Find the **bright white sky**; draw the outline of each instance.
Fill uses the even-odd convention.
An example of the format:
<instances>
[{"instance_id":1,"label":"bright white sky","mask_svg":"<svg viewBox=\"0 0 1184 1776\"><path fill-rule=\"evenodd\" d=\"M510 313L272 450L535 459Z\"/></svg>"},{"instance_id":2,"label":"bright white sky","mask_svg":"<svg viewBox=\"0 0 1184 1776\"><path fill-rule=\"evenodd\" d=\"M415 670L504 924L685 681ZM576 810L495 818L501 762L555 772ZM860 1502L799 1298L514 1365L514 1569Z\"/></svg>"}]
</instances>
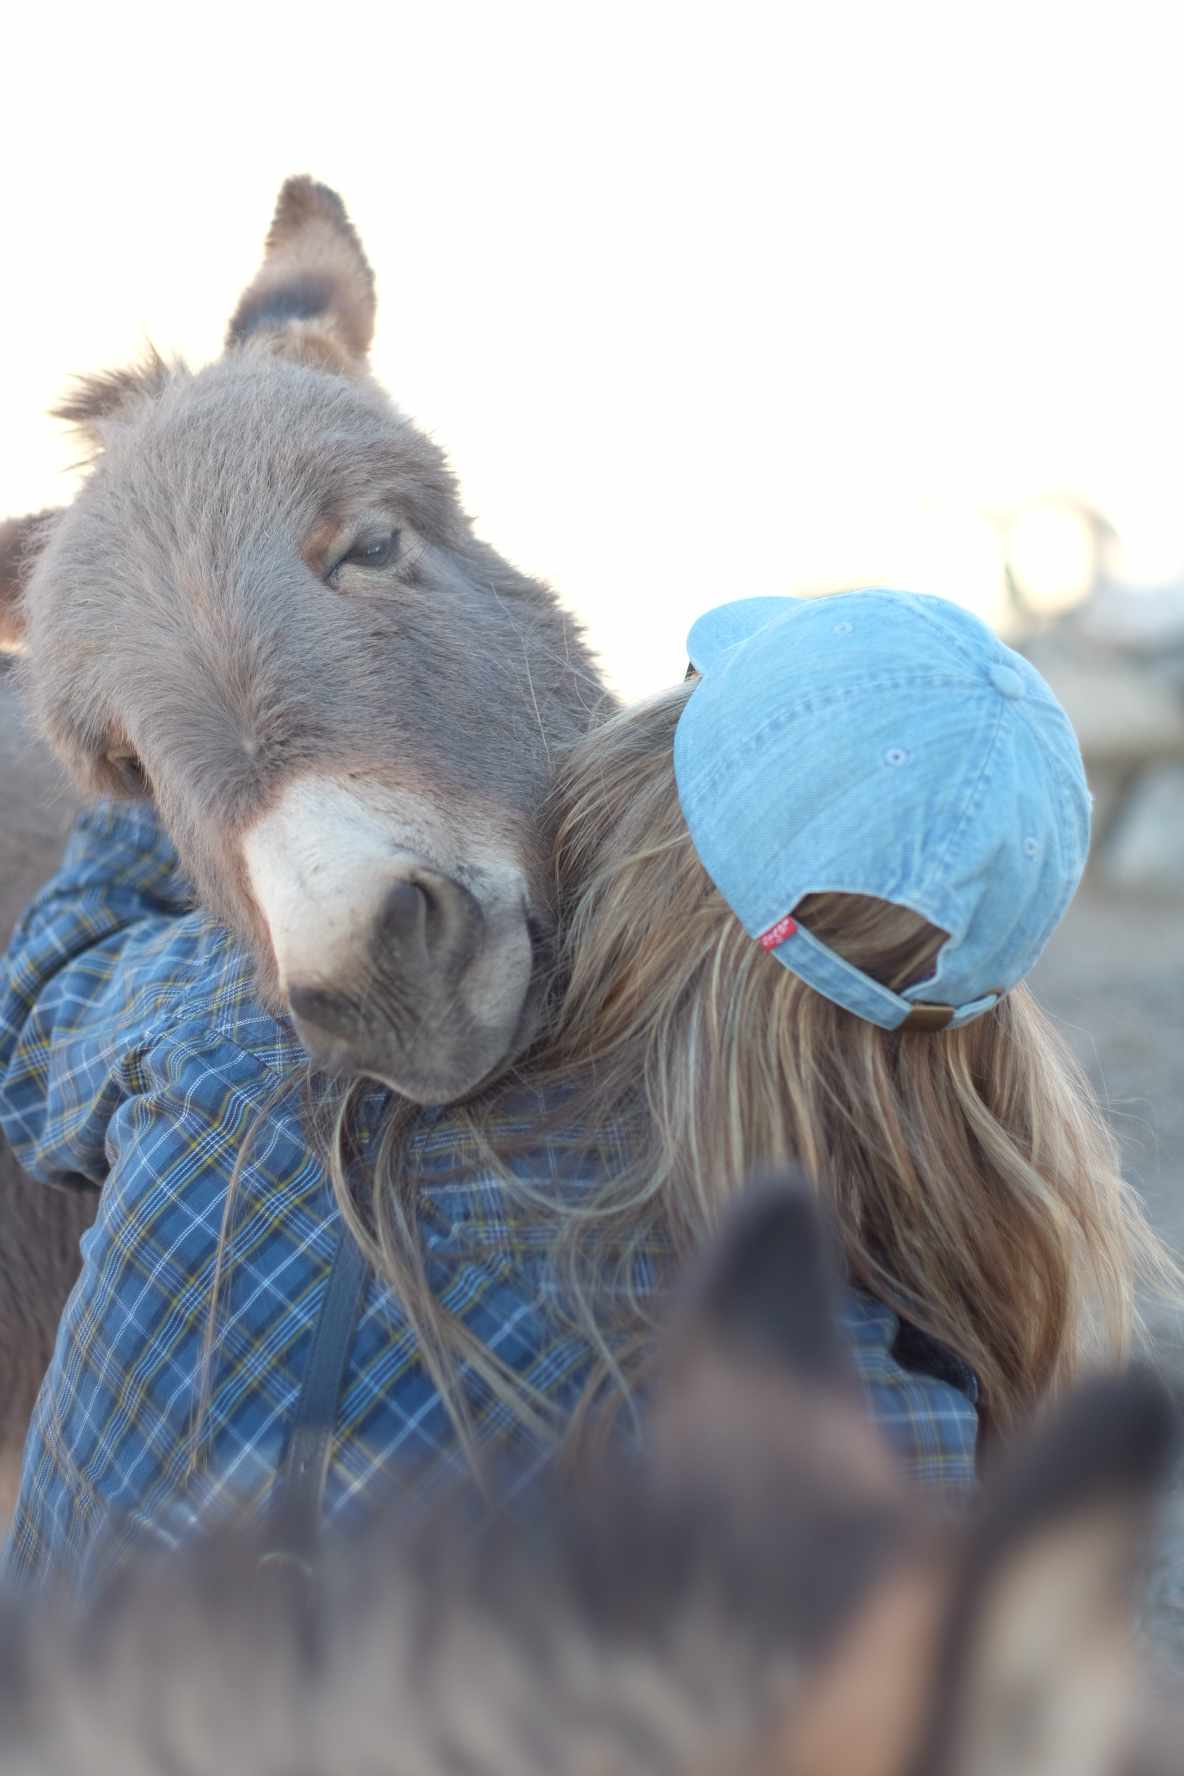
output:
<instances>
[{"instance_id":1,"label":"bright white sky","mask_svg":"<svg viewBox=\"0 0 1184 1776\"><path fill-rule=\"evenodd\" d=\"M288 173L307 170L342 191L379 276L377 367L394 396L449 448L482 531L505 555L551 581L586 619L621 687L638 692L681 675L684 628L701 608L730 596L881 580L945 593L998 615L999 557L991 516L1052 495L1084 496L1116 523L1135 577L1166 580L1184 567L1179 436L1184 403L1180 57L1170 4L884 3L747 4L386 0L380 5L106 4L19 8L5 24L3 367L0 438L4 507L13 512L66 498L69 447L43 414L71 373L136 355L146 337L199 361L214 355L238 292L255 267L277 188Z\"/></svg>"}]
</instances>

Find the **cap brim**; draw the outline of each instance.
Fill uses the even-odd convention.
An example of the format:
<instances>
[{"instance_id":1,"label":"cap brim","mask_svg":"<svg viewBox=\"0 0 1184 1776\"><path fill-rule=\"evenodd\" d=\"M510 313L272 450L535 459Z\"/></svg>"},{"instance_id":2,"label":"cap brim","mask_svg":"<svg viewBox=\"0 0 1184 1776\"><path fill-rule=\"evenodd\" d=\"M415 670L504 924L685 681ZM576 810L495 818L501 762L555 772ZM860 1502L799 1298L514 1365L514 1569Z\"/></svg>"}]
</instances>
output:
<instances>
[{"instance_id":1,"label":"cap brim","mask_svg":"<svg viewBox=\"0 0 1184 1776\"><path fill-rule=\"evenodd\" d=\"M687 639L688 657L697 671L703 673L716 666L729 650L746 641L803 601L789 596L764 596L740 600L719 606L700 616L692 626Z\"/></svg>"}]
</instances>

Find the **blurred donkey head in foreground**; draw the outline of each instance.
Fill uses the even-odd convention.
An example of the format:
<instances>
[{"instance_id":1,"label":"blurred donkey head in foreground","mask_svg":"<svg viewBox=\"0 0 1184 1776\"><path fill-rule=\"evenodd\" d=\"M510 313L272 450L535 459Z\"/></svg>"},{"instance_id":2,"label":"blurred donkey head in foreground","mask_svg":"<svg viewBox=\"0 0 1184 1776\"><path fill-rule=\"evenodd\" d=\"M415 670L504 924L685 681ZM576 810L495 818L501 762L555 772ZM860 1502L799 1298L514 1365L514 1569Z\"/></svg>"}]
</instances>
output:
<instances>
[{"instance_id":1,"label":"blurred donkey head in foreground","mask_svg":"<svg viewBox=\"0 0 1184 1776\"><path fill-rule=\"evenodd\" d=\"M24 1601L8 1606L0 1642L0 1766L15 1772L216 1776L657 1776L661 1772L858 1776L1161 1776L1184 1767L1179 1740L1141 1705L1130 1624L1130 1581L1175 1440L1175 1412L1161 1385L1143 1370L1086 1384L990 1477L971 1524L955 1523L907 1487L864 1416L839 1332L830 1244L805 1190L780 1183L750 1193L687 1288L670 1329L644 1457L511 1497L485 1531L446 1509L427 1531L390 1516L298 1563L264 1561L258 1532L226 1535L157 1567L131 1571L80 1614Z\"/></svg>"}]
</instances>

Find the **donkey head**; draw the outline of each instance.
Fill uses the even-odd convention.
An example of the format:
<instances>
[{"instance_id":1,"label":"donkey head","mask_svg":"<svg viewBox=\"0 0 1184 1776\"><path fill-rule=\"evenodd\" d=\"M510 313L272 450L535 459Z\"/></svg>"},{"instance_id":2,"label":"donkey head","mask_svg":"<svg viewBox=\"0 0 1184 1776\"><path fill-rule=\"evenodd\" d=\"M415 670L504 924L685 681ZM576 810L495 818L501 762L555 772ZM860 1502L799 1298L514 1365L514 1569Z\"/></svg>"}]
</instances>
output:
<instances>
[{"instance_id":1,"label":"donkey head","mask_svg":"<svg viewBox=\"0 0 1184 1776\"><path fill-rule=\"evenodd\" d=\"M830 1256L810 1202L778 1188L747 1204L694 1284L675 1327L645 1460L613 1462L547 1494L519 1493L485 1535L447 1513L426 1528L402 1515L325 1546L306 1583L271 1565L275 1590L260 1581L251 1538L224 1537L117 1585L108 1601L69 1624L19 1601L0 1613L0 1757L23 1771L181 1769L205 1776L224 1771L520 1776L1136 1776L1175 1776L1184 1740L1166 1731L1158 1751L1139 1719L1124 1596L1136 1545L1172 1445L1173 1415L1163 1390L1144 1372L1086 1387L989 1482L975 1518L958 1525L910 1492L866 1419L838 1333Z\"/></svg>"},{"instance_id":2,"label":"donkey head","mask_svg":"<svg viewBox=\"0 0 1184 1776\"><path fill-rule=\"evenodd\" d=\"M371 1073L422 1102L466 1093L528 1040L549 916L540 815L550 751L586 728L603 695L579 633L546 588L520 575L472 534L442 452L398 413L365 369L375 313L372 271L338 197L303 177L283 186L261 269L231 319L224 358L195 375L152 354L138 368L87 378L59 411L84 431L95 458L72 507L7 526L0 540L0 644L23 648L28 693L43 730L82 788L104 794L153 796L202 903L252 944L264 994L292 1011L312 1056L327 1066Z\"/></svg>"}]
</instances>

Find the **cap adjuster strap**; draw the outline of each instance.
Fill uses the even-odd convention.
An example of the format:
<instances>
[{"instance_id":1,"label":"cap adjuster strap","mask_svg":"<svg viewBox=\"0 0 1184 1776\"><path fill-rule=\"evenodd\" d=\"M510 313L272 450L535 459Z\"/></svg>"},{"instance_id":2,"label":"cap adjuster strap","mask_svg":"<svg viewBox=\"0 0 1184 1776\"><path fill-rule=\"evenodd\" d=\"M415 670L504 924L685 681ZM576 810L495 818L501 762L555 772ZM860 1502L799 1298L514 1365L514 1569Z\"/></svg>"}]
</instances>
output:
<instances>
[{"instance_id":1,"label":"cap adjuster strap","mask_svg":"<svg viewBox=\"0 0 1184 1776\"><path fill-rule=\"evenodd\" d=\"M787 954L782 959L816 991L859 1016L884 1028L920 1032L939 1032L959 1020L959 1008L946 1004L909 1001L858 969L816 938L790 914L786 914L757 936L756 941L767 952L777 951L792 938L794 958L790 963Z\"/></svg>"}]
</instances>

